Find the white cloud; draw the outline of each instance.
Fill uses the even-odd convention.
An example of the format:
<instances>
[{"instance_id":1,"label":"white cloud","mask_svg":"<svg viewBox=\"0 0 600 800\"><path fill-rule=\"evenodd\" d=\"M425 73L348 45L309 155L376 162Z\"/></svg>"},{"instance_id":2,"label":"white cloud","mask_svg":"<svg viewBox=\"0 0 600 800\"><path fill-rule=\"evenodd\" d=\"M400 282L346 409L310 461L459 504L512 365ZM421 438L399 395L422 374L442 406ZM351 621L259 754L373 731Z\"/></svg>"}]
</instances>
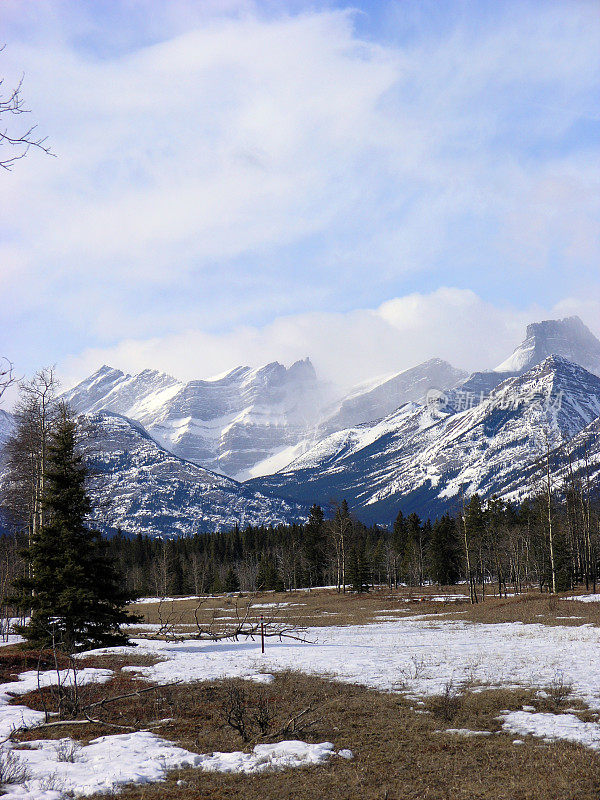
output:
<instances>
[{"instance_id":1,"label":"white cloud","mask_svg":"<svg viewBox=\"0 0 600 800\"><path fill-rule=\"evenodd\" d=\"M242 364L257 366L273 360L288 364L310 355L320 377L345 388L378 375L398 371L434 357L441 357L466 370L491 369L505 359L522 339L527 323L545 318L580 314L600 337L600 300L583 303L570 298L549 309L533 306L525 310L495 307L468 290L442 288L430 294L413 294L386 302L376 309L362 309L344 313L309 313L279 318L264 327L241 327L222 335L213 335L196 330L145 340L126 340L111 348L93 349L60 365L67 384L72 384L106 363L130 372L151 368L169 372L182 379L205 378Z\"/></svg>"}]
</instances>

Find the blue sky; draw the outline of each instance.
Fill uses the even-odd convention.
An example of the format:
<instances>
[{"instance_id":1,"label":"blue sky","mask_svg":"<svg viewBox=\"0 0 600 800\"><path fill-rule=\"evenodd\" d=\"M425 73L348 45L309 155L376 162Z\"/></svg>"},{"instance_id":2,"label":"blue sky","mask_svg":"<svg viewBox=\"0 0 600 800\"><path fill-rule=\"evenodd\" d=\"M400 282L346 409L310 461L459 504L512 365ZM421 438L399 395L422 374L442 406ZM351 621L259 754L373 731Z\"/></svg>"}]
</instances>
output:
<instances>
[{"instance_id":1,"label":"blue sky","mask_svg":"<svg viewBox=\"0 0 600 800\"><path fill-rule=\"evenodd\" d=\"M22 374L55 362L68 384L106 362L130 371L154 366L183 378L205 377L240 363L286 362L309 354L320 372L345 385L440 355L465 368L492 367L509 352L530 320L576 313L600 336L599 135L600 12L596 2L423 2L333 3L220 1L190 2L43 2L4 0L0 14L5 49L0 57L6 87L25 73L24 96L58 158L33 153L0 178L0 347Z\"/></svg>"}]
</instances>

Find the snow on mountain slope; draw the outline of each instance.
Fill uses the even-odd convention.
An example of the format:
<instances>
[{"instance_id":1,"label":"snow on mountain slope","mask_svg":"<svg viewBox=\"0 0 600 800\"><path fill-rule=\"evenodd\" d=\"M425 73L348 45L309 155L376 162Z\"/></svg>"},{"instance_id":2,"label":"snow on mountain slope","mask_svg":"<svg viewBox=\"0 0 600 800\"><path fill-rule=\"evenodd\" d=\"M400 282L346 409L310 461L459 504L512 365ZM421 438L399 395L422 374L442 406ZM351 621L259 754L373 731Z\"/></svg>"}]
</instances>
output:
<instances>
[{"instance_id":1,"label":"snow on mountain slope","mask_svg":"<svg viewBox=\"0 0 600 800\"><path fill-rule=\"evenodd\" d=\"M86 461L94 476L90 484L93 506L96 510L95 526L106 532L144 533L169 537L232 528L236 523L241 527L250 524L275 524L304 518L308 511L300 504L264 494L224 476L213 473L173 455L158 445L138 423L110 412L99 412L87 416L87 431L82 440Z\"/></svg>"},{"instance_id":2,"label":"snow on mountain slope","mask_svg":"<svg viewBox=\"0 0 600 800\"><path fill-rule=\"evenodd\" d=\"M324 391L309 360L295 362L289 369L276 362L258 368L240 367L211 380L198 380L184 384L164 374L148 370L132 377L106 366L65 394L65 398L78 413L108 410L141 422L154 439L180 457L231 476L241 473L286 447L295 445L304 438L317 422Z\"/></svg>"},{"instance_id":3,"label":"snow on mountain slope","mask_svg":"<svg viewBox=\"0 0 600 800\"><path fill-rule=\"evenodd\" d=\"M447 362L440 359L433 359L394 375L357 387L332 411L320 425L319 432L324 435L349 427L375 421L387 416L406 403L422 400L430 388L443 389L450 389L467 376L466 372L454 368Z\"/></svg>"},{"instance_id":4,"label":"snow on mountain slope","mask_svg":"<svg viewBox=\"0 0 600 800\"><path fill-rule=\"evenodd\" d=\"M389 523L399 509L434 515L455 506L461 493L502 494L520 478L545 450L547 434L551 448L573 437L600 414L600 378L558 356L552 356L523 375L506 380L479 404L456 414L450 406L440 410L410 403L377 424L359 426L332 434L276 475L249 482L253 487L265 487L306 501L321 502L346 498L362 519Z\"/></svg>"},{"instance_id":5,"label":"snow on mountain slope","mask_svg":"<svg viewBox=\"0 0 600 800\"><path fill-rule=\"evenodd\" d=\"M408 402L423 400L432 387L449 390L466 377L466 373L453 367L442 359L432 359L424 363L396 374L386 376L357 386L346 395L324 409L321 422L309 432L309 436L295 444L284 448L236 476L240 481L268 475L282 470L294 460L317 445L330 434L353 426L371 423L386 417Z\"/></svg>"},{"instance_id":6,"label":"snow on mountain slope","mask_svg":"<svg viewBox=\"0 0 600 800\"><path fill-rule=\"evenodd\" d=\"M528 325L525 339L509 358L496 367L496 372L522 373L539 363L552 354L559 355L583 367L594 374L600 375L600 342L577 316L556 320L548 320Z\"/></svg>"},{"instance_id":7,"label":"snow on mountain slope","mask_svg":"<svg viewBox=\"0 0 600 800\"><path fill-rule=\"evenodd\" d=\"M584 488L597 498L600 494L600 416L590 423L574 437L551 455L551 466L554 484L557 488L574 476L581 481Z\"/></svg>"},{"instance_id":8,"label":"snow on mountain slope","mask_svg":"<svg viewBox=\"0 0 600 800\"><path fill-rule=\"evenodd\" d=\"M13 415L5 411L0 409L0 449L12 433L13 432L15 423Z\"/></svg>"},{"instance_id":9,"label":"snow on mountain slope","mask_svg":"<svg viewBox=\"0 0 600 800\"><path fill-rule=\"evenodd\" d=\"M145 370L133 376L105 365L71 390L65 393L64 398L77 413L91 413L102 410L111 411L136 419L144 425L151 423L154 414L159 413L162 405L182 389L183 384L166 374L151 370Z\"/></svg>"}]
</instances>

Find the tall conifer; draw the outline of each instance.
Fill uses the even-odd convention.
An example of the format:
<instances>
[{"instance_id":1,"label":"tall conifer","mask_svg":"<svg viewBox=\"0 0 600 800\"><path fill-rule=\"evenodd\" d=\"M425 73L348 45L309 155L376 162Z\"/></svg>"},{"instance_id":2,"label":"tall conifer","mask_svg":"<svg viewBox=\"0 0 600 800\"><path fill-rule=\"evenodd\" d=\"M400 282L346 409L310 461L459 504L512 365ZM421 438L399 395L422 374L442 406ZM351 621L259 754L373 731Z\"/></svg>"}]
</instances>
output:
<instances>
[{"instance_id":1,"label":"tall conifer","mask_svg":"<svg viewBox=\"0 0 600 800\"><path fill-rule=\"evenodd\" d=\"M127 643L127 637L120 631L120 625L138 619L122 609L131 597L124 589L99 533L87 528L86 520L90 512L90 502L85 488L86 468L76 446L76 423L64 408L49 441L44 492L45 523L25 553L31 568L28 577L18 582L20 608L31 611L30 621L19 630L34 646L47 646L53 643L69 652L83 649Z\"/></svg>"}]
</instances>

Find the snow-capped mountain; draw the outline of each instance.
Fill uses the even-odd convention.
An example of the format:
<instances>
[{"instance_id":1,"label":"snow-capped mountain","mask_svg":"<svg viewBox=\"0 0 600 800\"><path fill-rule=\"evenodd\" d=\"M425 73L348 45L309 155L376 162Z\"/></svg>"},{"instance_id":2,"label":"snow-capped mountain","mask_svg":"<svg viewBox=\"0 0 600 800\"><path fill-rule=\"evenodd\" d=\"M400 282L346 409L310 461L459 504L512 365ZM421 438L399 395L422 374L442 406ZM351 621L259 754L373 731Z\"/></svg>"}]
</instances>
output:
<instances>
[{"instance_id":1,"label":"snow-capped mountain","mask_svg":"<svg viewBox=\"0 0 600 800\"><path fill-rule=\"evenodd\" d=\"M499 494L518 501L533 489L546 446L580 460L578 449L585 445L600 476L600 343L577 317L530 324L523 344L495 370L466 374L437 359L357 387L334 402L327 402L328 384L318 379L308 358L287 368L276 362L257 368L239 367L213 379L184 382L150 369L133 376L105 366L65 395L74 410L91 416L99 433L86 456L103 477L94 488L95 499L106 502L105 527L130 531L144 529L171 535L252 522L274 522L299 518L311 503L344 499L366 521L390 522L399 510L433 516L458 504L461 494ZM0 446L12 424L10 415L0 413ZM558 481L561 464L551 467Z\"/></svg>"},{"instance_id":2,"label":"snow-capped mountain","mask_svg":"<svg viewBox=\"0 0 600 800\"><path fill-rule=\"evenodd\" d=\"M236 524L243 527L249 524L276 524L305 518L308 510L301 504L265 494L179 458L158 445L138 423L110 412L100 412L86 416L86 433L82 440L82 447L92 475L90 490L95 511L94 526L106 532L142 533L170 537L232 528Z\"/></svg>"},{"instance_id":3,"label":"snow-capped mountain","mask_svg":"<svg viewBox=\"0 0 600 800\"><path fill-rule=\"evenodd\" d=\"M76 413L91 413L107 410L140 422L155 440L176 455L212 470L241 480L277 471L329 433L357 424L381 419L408 401L423 399L430 387L450 388L467 374L437 358L399 373L358 387L334 403L325 403L331 392L326 383L319 381L309 358L287 368L276 362L258 368L240 367L211 380L199 380L183 383L163 373L147 370L132 376L106 365L64 395Z\"/></svg>"},{"instance_id":4,"label":"snow-capped mountain","mask_svg":"<svg viewBox=\"0 0 600 800\"><path fill-rule=\"evenodd\" d=\"M509 358L492 371L477 371L458 383L448 395L448 403L456 410L463 410L466 405L475 405L490 394L498 385L508 378L522 374L536 365L552 354L559 355L570 361L583 367L594 374L600 376L600 342L577 316L558 320L547 320L527 326L525 339Z\"/></svg>"},{"instance_id":5,"label":"snow-capped mountain","mask_svg":"<svg viewBox=\"0 0 600 800\"><path fill-rule=\"evenodd\" d=\"M319 434L326 435L353 426L374 421L387 416L406 403L422 401L430 389L450 390L466 377L467 373L453 367L447 362L440 359L432 359L417 366L385 378L356 387L329 412L319 427Z\"/></svg>"},{"instance_id":6,"label":"snow-capped mountain","mask_svg":"<svg viewBox=\"0 0 600 800\"><path fill-rule=\"evenodd\" d=\"M539 363L552 354L559 355L583 367L594 374L600 375L600 342L577 316L556 320L548 320L528 325L525 338L509 358L496 367L495 372L522 373Z\"/></svg>"},{"instance_id":7,"label":"snow-capped mountain","mask_svg":"<svg viewBox=\"0 0 600 800\"><path fill-rule=\"evenodd\" d=\"M77 413L86 413L108 410L140 422L154 439L176 455L212 470L231 476L236 476L279 451L306 438L317 423L326 388L318 380L309 358L286 368L275 361L261 368L239 367L211 380L199 380L183 383L165 374L148 370L132 376L106 366L65 394L65 398Z\"/></svg>"},{"instance_id":8,"label":"snow-capped mountain","mask_svg":"<svg viewBox=\"0 0 600 800\"><path fill-rule=\"evenodd\" d=\"M265 494L184 460L167 451L154 441L140 424L112 412L101 411L84 416L80 444L90 473L89 488L94 514L93 526L108 534L121 530L126 534L142 533L152 536L169 537L229 529L235 525L276 524L301 520L307 516L307 508L300 503ZM0 480L2 464L2 447L14 429L14 416L0 410Z\"/></svg>"},{"instance_id":9,"label":"snow-capped mountain","mask_svg":"<svg viewBox=\"0 0 600 800\"><path fill-rule=\"evenodd\" d=\"M450 405L444 407L408 404L380 422L353 427L328 436L278 474L248 483L254 487L276 491L301 500L324 503L345 498L362 519L389 523L399 509L434 515L457 505L461 494L505 494L510 486L513 499L532 488L519 484L519 479L545 451L547 438L552 449L571 439L600 415L600 378L559 356L552 356L522 375L505 380L480 402L459 412Z\"/></svg>"}]
</instances>

